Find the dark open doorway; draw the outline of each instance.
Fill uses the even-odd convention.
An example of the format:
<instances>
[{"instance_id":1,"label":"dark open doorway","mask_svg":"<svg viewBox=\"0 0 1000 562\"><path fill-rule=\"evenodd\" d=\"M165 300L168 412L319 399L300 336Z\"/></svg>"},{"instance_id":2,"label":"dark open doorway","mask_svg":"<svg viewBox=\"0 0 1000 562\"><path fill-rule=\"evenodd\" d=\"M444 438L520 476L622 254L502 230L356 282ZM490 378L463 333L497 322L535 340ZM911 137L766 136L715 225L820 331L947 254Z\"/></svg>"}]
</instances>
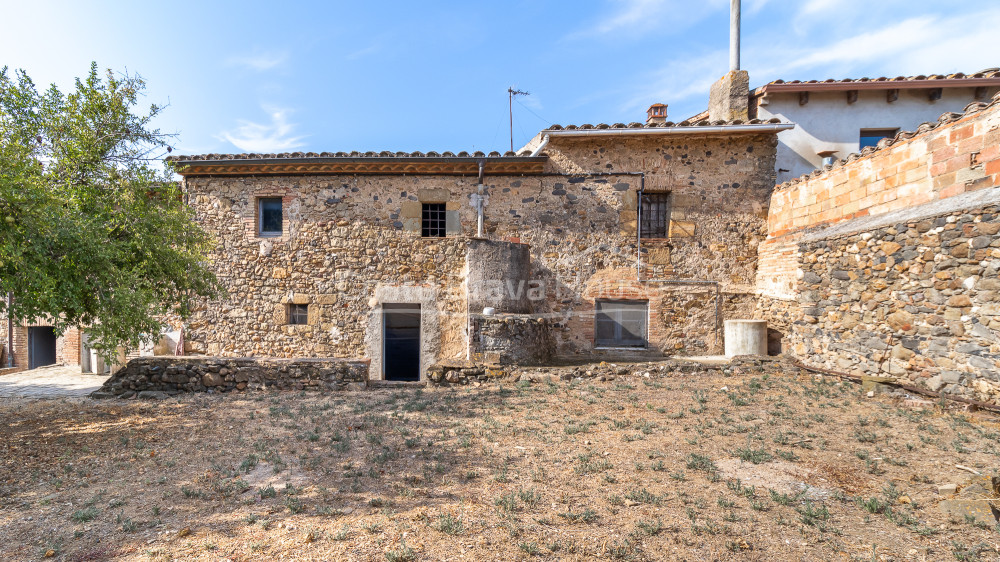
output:
<instances>
[{"instance_id":1,"label":"dark open doorway","mask_svg":"<svg viewBox=\"0 0 1000 562\"><path fill-rule=\"evenodd\" d=\"M29 355L29 369L56 364L56 336L52 327L28 327L28 333Z\"/></svg>"},{"instance_id":2,"label":"dark open doorway","mask_svg":"<svg viewBox=\"0 0 1000 562\"><path fill-rule=\"evenodd\" d=\"M420 304L383 304L383 363L384 379L390 381L418 381L420 377Z\"/></svg>"}]
</instances>

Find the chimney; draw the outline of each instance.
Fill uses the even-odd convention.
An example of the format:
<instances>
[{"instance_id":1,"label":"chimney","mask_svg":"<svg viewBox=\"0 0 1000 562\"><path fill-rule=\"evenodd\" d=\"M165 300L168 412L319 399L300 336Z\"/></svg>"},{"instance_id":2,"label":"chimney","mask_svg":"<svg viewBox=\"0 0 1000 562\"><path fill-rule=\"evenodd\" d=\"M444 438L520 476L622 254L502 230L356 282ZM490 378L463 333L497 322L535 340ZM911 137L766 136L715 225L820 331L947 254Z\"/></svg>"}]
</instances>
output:
<instances>
[{"instance_id":1,"label":"chimney","mask_svg":"<svg viewBox=\"0 0 1000 562\"><path fill-rule=\"evenodd\" d=\"M667 120L667 104L658 103L654 103L647 109L647 115L646 124L664 124Z\"/></svg>"},{"instance_id":2,"label":"chimney","mask_svg":"<svg viewBox=\"0 0 1000 562\"><path fill-rule=\"evenodd\" d=\"M749 111L749 77L747 72L740 69L740 21L741 11L740 0L731 0L730 29L730 71L711 86L709 104L709 119L713 121L721 120L726 121L748 121Z\"/></svg>"}]
</instances>

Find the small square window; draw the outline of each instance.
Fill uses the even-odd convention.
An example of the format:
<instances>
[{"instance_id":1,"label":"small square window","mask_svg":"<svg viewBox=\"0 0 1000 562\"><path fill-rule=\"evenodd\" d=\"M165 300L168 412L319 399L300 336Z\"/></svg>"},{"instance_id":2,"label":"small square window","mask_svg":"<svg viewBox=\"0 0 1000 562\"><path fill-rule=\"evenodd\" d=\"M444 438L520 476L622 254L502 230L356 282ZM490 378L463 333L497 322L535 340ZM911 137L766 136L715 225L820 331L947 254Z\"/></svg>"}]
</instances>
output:
<instances>
[{"instance_id":1,"label":"small square window","mask_svg":"<svg viewBox=\"0 0 1000 562\"><path fill-rule=\"evenodd\" d=\"M648 302L643 301L598 300L595 304L595 344L600 347L647 347L647 330Z\"/></svg>"},{"instance_id":2,"label":"small square window","mask_svg":"<svg viewBox=\"0 0 1000 562\"><path fill-rule=\"evenodd\" d=\"M899 130L898 128L894 129L861 129L859 137L859 150L869 146L876 147L878 142L884 138L890 138L895 136Z\"/></svg>"},{"instance_id":3,"label":"small square window","mask_svg":"<svg viewBox=\"0 0 1000 562\"><path fill-rule=\"evenodd\" d=\"M260 198L258 201L258 232L260 236L281 236L283 232L282 198Z\"/></svg>"},{"instance_id":4,"label":"small square window","mask_svg":"<svg viewBox=\"0 0 1000 562\"><path fill-rule=\"evenodd\" d=\"M304 304L288 304L288 324L293 325L304 325L308 324L308 305Z\"/></svg>"},{"instance_id":5,"label":"small square window","mask_svg":"<svg viewBox=\"0 0 1000 562\"><path fill-rule=\"evenodd\" d=\"M642 238L668 238L670 215L670 192L664 193L642 193L640 207L641 219L640 234Z\"/></svg>"},{"instance_id":6,"label":"small square window","mask_svg":"<svg viewBox=\"0 0 1000 562\"><path fill-rule=\"evenodd\" d=\"M446 205L443 203L422 203L422 218L421 229L423 237L446 237Z\"/></svg>"}]
</instances>

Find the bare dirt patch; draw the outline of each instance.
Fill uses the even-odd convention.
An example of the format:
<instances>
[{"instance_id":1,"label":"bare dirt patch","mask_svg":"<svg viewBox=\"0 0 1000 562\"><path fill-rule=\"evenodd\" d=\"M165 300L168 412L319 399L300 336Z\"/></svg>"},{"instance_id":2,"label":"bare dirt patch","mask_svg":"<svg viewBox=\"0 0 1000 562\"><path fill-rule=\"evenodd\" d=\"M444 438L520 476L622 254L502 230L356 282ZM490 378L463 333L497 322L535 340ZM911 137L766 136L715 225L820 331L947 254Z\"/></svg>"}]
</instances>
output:
<instances>
[{"instance_id":1,"label":"bare dirt patch","mask_svg":"<svg viewBox=\"0 0 1000 562\"><path fill-rule=\"evenodd\" d=\"M951 409L909 410L891 395L867 398L857 385L810 377L779 363L728 376L719 371L680 373L655 364L575 368L615 374L603 378L559 380L575 370L550 368L523 373L521 382L478 387L309 394L304 393L188 395L163 401L11 401L0 404L0 558L7 560L172 560L517 560L540 559L681 560L996 560L998 529L948 517L939 510L939 484L964 482L969 475L957 463L994 476L1000 466L1000 425L995 415Z\"/></svg>"}]
</instances>

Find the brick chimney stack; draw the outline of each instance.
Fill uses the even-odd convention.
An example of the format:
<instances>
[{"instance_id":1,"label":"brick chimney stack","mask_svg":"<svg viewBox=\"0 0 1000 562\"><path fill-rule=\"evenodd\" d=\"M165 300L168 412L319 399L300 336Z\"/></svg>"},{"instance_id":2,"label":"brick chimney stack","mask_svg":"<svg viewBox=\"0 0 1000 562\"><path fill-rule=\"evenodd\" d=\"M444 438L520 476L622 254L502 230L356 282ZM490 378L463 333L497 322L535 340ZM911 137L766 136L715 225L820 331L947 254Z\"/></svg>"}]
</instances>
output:
<instances>
[{"instance_id":1,"label":"brick chimney stack","mask_svg":"<svg viewBox=\"0 0 1000 562\"><path fill-rule=\"evenodd\" d=\"M664 124L667 120L667 104L655 103L650 106L647 111L647 117L646 124Z\"/></svg>"}]
</instances>

